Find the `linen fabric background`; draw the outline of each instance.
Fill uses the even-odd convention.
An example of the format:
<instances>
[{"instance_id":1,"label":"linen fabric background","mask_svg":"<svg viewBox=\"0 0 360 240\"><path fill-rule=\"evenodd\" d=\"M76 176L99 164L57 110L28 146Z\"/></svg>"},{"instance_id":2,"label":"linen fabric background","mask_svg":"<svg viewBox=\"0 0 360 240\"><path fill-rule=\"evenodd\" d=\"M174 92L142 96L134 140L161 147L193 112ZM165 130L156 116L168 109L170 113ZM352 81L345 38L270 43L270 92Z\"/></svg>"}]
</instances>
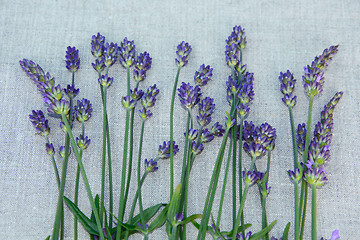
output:
<instances>
[{"instance_id":1,"label":"linen fabric background","mask_svg":"<svg viewBox=\"0 0 360 240\"><path fill-rule=\"evenodd\" d=\"M137 53L148 51L153 59L153 63L145 81L139 85L144 89L155 83L160 90L158 101L153 109L154 115L146 123L142 158L156 157L158 146L164 141L169 139L169 111L172 89L177 68L174 62L176 47L183 40L189 42L193 48L188 65L181 70L179 82L193 82L194 73L202 63L214 67L212 80L203 89L203 95L215 98L216 108L212 121L224 122L225 112L230 110L226 100L226 81L231 70L225 64L225 41L236 24L246 28L247 44L244 54L244 62L255 77L254 84L255 96L248 119L258 125L266 121L277 129L276 147L272 154L270 177L271 193L267 199L268 221L279 220L269 235L279 238L287 222L293 222L293 185L289 180L286 171L293 168L292 142L287 108L282 102L278 78L280 71L291 70L297 80L295 93L298 97L298 103L294 109L295 124L306 122L307 117L308 99L305 95L301 78L304 67L331 45L339 44L339 50L325 73L324 92L314 100L313 125L318 121L323 107L336 92L342 90L344 94L334 113L334 129L330 162L326 166L329 182L318 191L318 235L329 239L334 228L340 230L341 239L357 239L360 235L359 152L359 115L360 23L359 19L360 2L355 0L326 1L314 0L294 1L282 0L234 1L230 0L178 1L98 1L94 0L78 1L36 1L2 0L0 7L0 98L0 138L0 239L43 239L52 232L58 193L55 177L49 157L45 151L45 140L36 134L27 116L35 109L46 112L46 108L36 87L19 66L19 60L26 58L34 61L56 78L56 83L65 86L70 83L71 75L66 69L64 60L66 46L76 46L80 52L81 64L75 80L80 93L77 99L88 98L93 104L93 117L86 124L86 133L91 139L91 145L84 153L83 159L93 194L100 193L102 130L102 107L96 72L92 68L93 57L90 52L90 37L99 32L109 41L120 43L126 37L135 41ZM109 71L115 81L108 91L108 108L112 145L115 206L118 206L125 114L120 98L126 94L126 71L117 63ZM203 153L197 157L191 174L189 196L189 214L201 213L221 138L206 145ZM159 171L149 175L143 187L143 202L146 207L169 200L169 160L159 161ZM175 160L175 186L179 182L181 167L186 113L176 97L174 138L181 149ZM253 188L249 191L245 207L246 222L254 224L249 230L256 232L261 229L260 202L257 189ZM222 220L221 229L228 230L231 225L231 182L229 178ZM65 194L72 200L76 168L76 160L72 154L69 162ZM64 135L57 119L49 118L51 130L50 138L57 148L63 144ZM92 212L82 180L80 181L80 208L88 215ZM65 207L65 239L73 239L73 216ZM151 234L149 239L167 239L163 228ZM136 116L134 156L137 156L137 145L140 119ZM196 228L188 226L188 239L195 239L197 234ZM305 239L310 239L310 215L308 215ZM90 238L80 225L79 239ZM134 179L129 197L132 201L136 188L134 171ZM258 167L264 171L266 158L257 160ZM218 193L213 210L216 217L219 201ZM246 167L250 164L250 158L244 154L243 162ZM79 133L80 125L75 123L74 132ZM136 234L131 239L141 239L142 235ZM61 170L61 163L57 153L57 164ZM292 239L293 231L292 227L289 233Z\"/></svg>"}]
</instances>

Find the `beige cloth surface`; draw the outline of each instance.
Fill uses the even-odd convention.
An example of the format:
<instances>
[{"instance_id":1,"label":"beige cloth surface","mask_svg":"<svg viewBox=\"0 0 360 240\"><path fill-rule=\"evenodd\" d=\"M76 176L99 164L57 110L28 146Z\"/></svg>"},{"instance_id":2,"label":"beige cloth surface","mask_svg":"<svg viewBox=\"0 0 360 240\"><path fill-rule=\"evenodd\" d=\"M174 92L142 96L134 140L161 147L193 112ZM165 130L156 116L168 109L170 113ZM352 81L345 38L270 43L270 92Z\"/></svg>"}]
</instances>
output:
<instances>
[{"instance_id":1,"label":"beige cloth surface","mask_svg":"<svg viewBox=\"0 0 360 240\"><path fill-rule=\"evenodd\" d=\"M329 238L333 229L339 229L342 239L356 239L360 236L359 147L359 115L360 23L359 18L360 2L353 0L318 1L314 0L294 1L281 0L237 1L226 0L188 1L34 1L2 0L0 6L0 98L1 123L0 128L0 239L43 239L51 233L57 200L57 187L51 163L44 149L44 139L34 135L34 130L27 117L33 109L47 110L36 87L21 69L18 62L24 58L33 60L56 78L56 82L64 86L70 82L71 76L65 67L64 59L66 46L75 46L80 50L81 65L76 77L76 84L80 89L79 98L88 98L93 104L93 117L86 125L86 131L92 142L83 159L93 193L100 193L100 176L102 136L102 108L96 73L91 67L90 38L98 32L106 36L106 40L120 43L125 36L135 41L137 52L148 51L153 59L153 64L146 80L140 87L145 88L156 83L161 93L154 109L154 116L146 124L143 153L144 159L155 156L159 144L169 138L169 106L176 69L174 61L177 43L188 40L193 49L188 64L181 72L179 82L193 82L193 75L201 64L210 64L214 69L213 78L203 90L204 96L215 97L216 109L212 120L222 122L229 107L225 100L226 80L231 70L225 64L224 48L226 39L236 24L245 28L248 42L244 55L244 61L255 76L254 86L255 96L248 119L259 125L266 121L277 129L276 147L272 154L270 182L272 188L267 204L269 221L279 220L270 235L280 237L283 229L288 221L293 222L293 187L285 172L292 167L291 135L287 109L282 103L278 80L279 72L291 69L297 80L296 93L299 102L293 111L296 123L306 122L308 101L304 93L301 77L305 66L330 45L340 44L339 51L326 72L324 91L314 102L313 121L317 122L323 107L337 90L344 91L344 95L336 110L330 162L326 167L330 182L318 191L318 235ZM108 93L108 108L111 132L116 206L118 204L125 112L119 100L126 94L126 71L117 63L109 72L115 79ZM212 170L220 143L218 138L206 146L204 152L197 157L192 173L189 194L189 214L201 213ZM159 171L149 176L143 187L143 200L145 207L161 202L167 202L169 195L169 161L161 161ZM249 191L245 213L246 221L253 224L250 231L257 232L261 227L260 203L256 188ZM174 136L182 151L184 142L183 136L186 114L176 98ZM76 165L73 155L69 162L65 194L73 199L73 193ZM231 223L231 191L229 182L221 228L229 230ZM57 148L63 141L63 133L58 126L58 121L50 119L51 139ZM84 186L81 181L80 208L89 215L90 206ZM72 215L67 208L65 214L66 226L65 239L73 239ZM175 181L179 181L182 157L175 157ZM163 228L150 235L150 239L167 239ZM195 239L197 234L194 227L189 226L188 239ZM135 145L139 138L139 120L136 119ZM80 239L88 239L88 235L80 228ZM258 160L259 168L265 168L265 158ZM305 232L305 239L310 239L310 230ZM249 166L249 158L245 155L244 164ZM135 190L135 181L130 194L131 200ZM214 208L218 207L219 199L217 195ZM141 235L134 235L133 239L141 239ZM80 126L76 125L74 131L80 131ZM310 216L306 226L310 229ZM137 147L133 155L137 156Z\"/></svg>"}]
</instances>

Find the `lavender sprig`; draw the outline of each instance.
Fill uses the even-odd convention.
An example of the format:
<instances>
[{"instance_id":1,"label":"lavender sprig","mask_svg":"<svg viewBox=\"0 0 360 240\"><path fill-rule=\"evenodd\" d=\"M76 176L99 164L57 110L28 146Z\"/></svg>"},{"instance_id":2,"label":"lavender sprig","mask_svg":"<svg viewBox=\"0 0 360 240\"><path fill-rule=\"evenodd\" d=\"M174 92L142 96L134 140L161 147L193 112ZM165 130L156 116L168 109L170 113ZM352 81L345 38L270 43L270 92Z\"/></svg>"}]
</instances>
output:
<instances>
[{"instance_id":1,"label":"lavender sprig","mask_svg":"<svg viewBox=\"0 0 360 240\"><path fill-rule=\"evenodd\" d=\"M210 65L204 66L206 65L202 64L199 69L199 70L195 72L194 79L196 85L201 86L205 86L207 83L211 78L213 74L212 75L213 68L210 67Z\"/></svg>"},{"instance_id":2,"label":"lavender sprig","mask_svg":"<svg viewBox=\"0 0 360 240\"><path fill-rule=\"evenodd\" d=\"M135 46L134 41L130 41L125 37L123 41L121 43L119 47L119 60L121 65L125 68L130 67L134 64L135 60Z\"/></svg>"},{"instance_id":3,"label":"lavender sprig","mask_svg":"<svg viewBox=\"0 0 360 240\"><path fill-rule=\"evenodd\" d=\"M144 53L140 53L139 57L138 55L135 62L135 67L133 71L135 81L138 82L145 80L146 76L146 72L151 68L152 60L152 59L149 54L150 53L145 52Z\"/></svg>"},{"instance_id":4,"label":"lavender sprig","mask_svg":"<svg viewBox=\"0 0 360 240\"><path fill-rule=\"evenodd\" d=\"M294 107L296 105L296 101L297 97L293 94L295 86L296 80L293 75L288 69L287 72L284 73L280 72L280 74L279 79L281 84L280 86L280 90L283 94L284 96L282 99L282 100L285 104L286 105L290 107Z\"/></svg>"},{"instance_id":5,"label":"lavender sprig","mask_svg":"<svg viewBox=\"0 0 360 240\"><path fill-rule=\"evenodd\" d=\"M181 105L186 109L190 109L192 108L200 102L201 90L199 86L194 86L196 87L191 86L190 83L187 83L187 84L183 82L181 86L179 87L178 91L178 95L180 99Z\"/></svg>"},{"instance_id":6,"label":"lavender sprig","mask_svg":"<svg viewBox=\"0 0 360 240\"><path fill-rule=\"evenodd\" d=\"M176 56L177 54L176 60L175 58L175 63L180 67L184 67L188 62L188 58L192 50L192 49L189 43L182 41L177 47Z\"/></svg>"},{"instance_id":7,"label":"lavender sprig","mask_svg":"<svg viewBox=\"0 0 360 240\"><path fill-rule=\"evenodd\" d=\"M80 65L79 50L74 47L72 47L68 46L67 49L65 57L66 58L65 63L66 61L66 68L71 72L75 72L79 69Z\"/></svg>"}]
</instances>

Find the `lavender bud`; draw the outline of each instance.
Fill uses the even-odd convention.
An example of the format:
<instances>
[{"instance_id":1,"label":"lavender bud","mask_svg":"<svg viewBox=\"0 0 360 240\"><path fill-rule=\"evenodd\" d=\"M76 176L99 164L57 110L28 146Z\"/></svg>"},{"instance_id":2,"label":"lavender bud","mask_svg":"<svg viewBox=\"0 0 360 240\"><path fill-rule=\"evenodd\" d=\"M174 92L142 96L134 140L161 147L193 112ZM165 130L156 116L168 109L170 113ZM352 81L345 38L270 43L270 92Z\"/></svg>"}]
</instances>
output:
<instances>
[{"instance_id":1,"label":"lavender bud","mask_svg":"<svg viewBox=\"0 0 360 240\"><path fill-rule=\"evenodd\" d=\"M88 100L84 98L80 101L80 100L77 101L77 105L74 106L74 115L79 122L85 121L89 120L92 115L92 105L89 100Z\"/></svg>"},{"instance_id":2,"label":"lavender bud","mask_svg":"<svg viewBox=\"0 0 360 240\"><path fill-rule=\"evenodd\" d=\"M312 168L314 169L309 168L305 171L304 176L304 180L310 185L314 185L317 187L321 187L329 180L326 178L327 174L322 167L320 168Z\"/></svg>"},{"instance_id":3,"label":"lavender bud","mask_svg":"<svg viewBox=\"0 0 360 240\"><path fill-rule=\"evenodd\" d=\"M40 110L36 110L38 111L33 110L32 112L33 113L29 115L29 118L31 122L35 128L36 129L36 133L42 135L40 136L45 136L49 135L50 131L49 125L48 124L48 120L46 120L44 115L42 111Z\"/></svg>"},{"instance_id":4,"label":"lavender bud","mask_svg":"<svg viewBox=\"0 0 360 240\"><path fill-rule=\"evenodd\" d=\"M135 88L134 90L130 90L130 94L133 99L137 101L141 99L144 93L141 89L139 89Z\"/></svg>"},{"instance_id":5,"label":"lavender bud","mask_svg":"<svg viewBox=\"0 0 360 240\"><path fill-rule=\"evenodd\" d=\"M19 61L20 65L25 72L33 81L38 82L38 81L40 77L45 75L44 71L43 70L39 65L35 63L31 60L25 59Z\"/></svg>"},{"instance_id":6,"label":"lavender bud","mask_svg":"<svg viewBox=\"0 0 360 240\"><path fill-rule=\"evenodd\" d=\"M104 64L106 67L110 67L116 62L118 53L118 47L116 43L110 42L112 43L106 43L105 47L104 48L103 54Z\"/></svg>"},{"instance_id":7,"label":"lavender bud","mask_svg":"<svg viewBox=\"0 0 360 240\"><path fill-rule=\"evenodd\" d=\"M55 154L55 150L53 144L52 143L48 144L50 143L46 143L46 150L49 155L53 156Z\"/></svg>"},{"instance_id":8,"label":"lavender bud","mask_svg":"<svg viewBox=\"0 0 360 240\"><path fill-rule=\"evenodd\" d=\"M270 185L269 187L267 182L266 182L262 184L261 183L260 190L261 194L266 197L267 196L269 195L271 189Z\"/></svg>"},{"instance_id":9,"label":"lavender bud","mask_svg":"<svg viewBox=\"0 0 360 240\"><path fill-rule=\"evenodd\" d=\"M196 85L201 86L205 86L210 79L211 79L212 75L213 68L210 67L210 65L204 66L206 65L202 64L199 69L199 70L195 72L194 79Z\"/></svg>"},{"instance_id":10,"label":"lavender bud","mask_svg":"<svg viewBox=\"0 0 360 240\"><path fill-rule=\"evenodd\" d=\"M63 158L65 158L65 147L64 146L60 146L59 151L60 156ZM69 147L69 154L68 155L72 154L71 153L71 147Z\"/></svg>"},{"instance_id":11,"label":"lavender bud","mask_svg":"<svg viewBox=\"0 0 360 240\"><path fill-rule=\"evenodd\" d=\"M299 168L295 168L294 171L290 170L288 170L288 174L290 178L294 183L298 183L302 178L302 170L301 172Z\"/></svg>"},{"instance_id":12,"label":"lavender bud","mask_svg":"<svg viewBox=\"0 0 360 240\"><path fill-rule=\"evenodd\" d=\"M178 95L180 99L181 104L184 108L189 109L196 105L200 102L201 90L199 86L194 86L196 87L191 86L190 83L187 84L183 82L182 81L182 85L178 88Z\"/></svg>"},{"instance_id":13,"label":"lavender bud","mask_svg":"<svg viewBox=\"0 0 360 240\"><path fill-rule=\"evenodd\" d=\"M193 141L197 138L198 134L199 131L196 129L194 129L190 128L188 132L188 139L192 141ZM186 133L183 134L186 136Z\"/></svg>"},{"instance_id":14,"label":"lavender bud","mask_svg":"<svg viewBox=\"0 0 360 240\"><path fill-rule=\"evenodd\" d=\"M175 63L180 67L184 67L188 62L188 58L192 50L192 49L189 43L182 41L177 47Z\"/></svg>"},{"instance_id":15,"label":"lavender bud","mask_svg":"<svg viewBox=\"0 0 360 240\"><path fill-rule=\"evenodd\" d=\"M255 184L257 182L258 178L256 171L250 172L252 171L247 171L245 168L245 171L242 171L242 176L244 181L246 185L251 186Z\"/></svg>"},{"instance_id":16,"label":"lavender bud","mask_svg":"<svg viewBox=\"0 0 360 240\"><path fill-rule=\"evenodd\" d=\"M76 72L79 68L80 65L79 50L74 47L72 47L68 46L67 49L65 57L66 58L65 63L66 61L66 68L71 72Z\"/></svg>"},{"instance_id":17,"label":"lavender bud","mask_svg":"<svg viewBox=\"0 0 360 240\"><path fill-rule=\"evenodd\" d=\"M217 137L223 136L223 135L225 132L225 130L224 130L222 125L219 124L219 122L216 122L212 127L210 131L214 136L219 136Z\"/></svg>"},{"instance_id":18,"label":"lavender bud","mask_svg":"<svg viewBox=\"0 0 360 240\"><path fill-rule=\"evenodd\" d=\"M235 125L236 123L236 119L233 118L230 114L226 112L227 115L226 120L226 125L227 129L229 129Z\"/></svg>"},{"instance_id":19,"label":"lavender bud","mask_svg":"<svg viewBox=\"0 0 360 240\"><path fill-rule=\"evenodd\" d=\"M207 129L204 129L202 132L201 136L200 137L202 143L206 143L212 141L214 138L213 134Z\"/></svg>"},{"instance_id":20,"label":"lavender bud","mask_svg":"<svg viewBox=\"0 0 360 240\"><path fill-rule=\"evenodd\" d=\"M106 74L107 75L102 75L101 78L98 79L98 81L100 85L108 88L109 87L110 87L113 82L113 78L111 77L110 77Z\"/></svg>"},{"instance_id":21,"label":"lavender bud","mask_svg":"<svg viewBox=\"0 0 360 240\"><path fill-rule=\"evenodd\" d=\"M152 115L153 115L151 111L146 109L144 106L140 111L139 109L139 114L142 119L145 120L149 119Z\"/></svg>"},{"instance_id":22,"label":"lavender bud","mask_svg":"<svg viewBox=\"0 0 360 240\"><path fill-rule=\"evenodd\" d=\"M65 100L56 100L52 103L48 98L44 98L44 100L48 105L49 103L49 108L47 109L49 113L59 114L63 114L67 115L68 114L70 109L69 102Z\"/></svg>"},{"instance_id":23,"label":"lavender bud","mask_svg":"<svg viewBox=\"0 0 360 240\"><path fill-rule=\"evenodd\" d=\"M284 96L282 99L282 100L285 104L286 105L290 107L294 107L296 104L296 99L297 97L293 95L293 92L295 87L296 79L294 79L293 75L288 69L286 73L284 73L280 72L280 74L279 79L281 84L280 86L280 90L283 94Z\"/></svg>"},{"instance_id":24,"label":"lavender bud","mask_svg":"<svg viewBox=\"0 0 360 240\"><path fill-rule=\"evenodd\" d=\"M305 123L301 124L299 124L297 129L297 133L296 137L298 150L300 154L303 154L305 149L305 145L306 133L307 130L306 129Z\"/></svg>"},{"instance_id":25,"label":"lavender bud","mask_svg":"<svg viewBox=\"0 0 360 240\"><path fill-rule=\"evenodd\" d=\"M198 146L196 142L197 141L193 141L191 146L192 150L192 153L196 154L194 155L198 155L203 151L203 147L204 148L202 143L201 142Z\"/></svg>"},{"instance_id":26,"label":"lavender bud","mask_svg":"<svg viewBox=\"0 0 360 240\"><path fill-rule=\"evenodd\" d=\"M64 91L68 96L73 98L77 96L79 92L79 89L76 89L74 85L67 85L67 88L62 89L64 90Z\"/></svg>"},{"instance_id":27,"label":"lavender bud","mask_svg":"<svg viewBox=\"0 0 360 240\"><path fill-rule=\"evenodd\" d=\"M105 59L103 58L99 59L96 59L94 63L92 63L92 65L95 71L96 70L98 72L102 72L105 68Z\"/></svg>"},{"instance_id":28,"label":"lavender bud","mask_svg":"<svg viewBox=\"0 0 360 240\"><path fill-rule=\"evenodd\" d=\"M104 49L105 37L98 33L97 35L93 35L92 37L91 44L91 49L92 55L96 58L102 57Z\"/></svg>"},{"instance_id":29,"label":"lavender bud","mask_svg":"<svg viewBox=\"0 0 360 240\"><path fill-rule=\"evenodd\" d=\"M162 159L166 159L170 158L171 153L170 150L170 141L166 142L165 140L162 145L159 145L159 151L158 149L159 158ZM173 141L173 155L177 155L176 154L179 150L178 145L175 144L175 141Z\"/></svg>"},{"instance_id":30,"label":"lavender bud","mask_svg":"<svg viewBox=\"0 0 360 240\"><path fill-rule=\"evenodd\" d=\"M77 137L76 140L77 146L81 149L85 150L90 144L91 140L88 137L81 134L80 133L80 137Z\"/></svg>"},{"instance_id":31,"label":"lavender bud","mask_svg":"<svg viewBox=\"0 0 360 240\"><path fill-rule=\"evenodd\" d=\"M134 64L135 58L135 48L134 41L130 41L125 37L123 41L121 43L119 47L119 60L121 65L125 68L130 67Z\"/></svg>"},{"instance_id":32,"label":"lavender bud","mask_svg":"<svg viewBox=\"0 0 360 240\"><path fill-rule=\"evenodd\" d=\"M157 161L155 161L152 159L149 160L145 159L145 171L152 172L156 172L158 169L157 165Z\"/></svg>"},{"instance_id":33,"label":"lavender bud","mask_svg":"<svg viewBox=\"0 0 360 240\"><path fill-rule=\"evenodd\" d=\"M58 86L53 86L49 89L39 89L43 94L43 98L47 98L53 103L62 99L63 97L64 89L62 89L60 85L56 85Z\"/></svg>"},{"instance_id":34,"label":"lavender bud","mask_svg":"<svg viewBox=\"0 0 360 240\"><path fill-rule=\"evenodd\" d=\"M201 126L205 126L209 124L211 120L211 116L214 111L215 107L215 104L213 103L214 99L207 97L206 98L202 100L199 104L199 115L197 116L197 120L200 125Z\"/></svg>"},{"instance_id":35,"label":"lavender bud","mask_svg":"<svg viewBox=\"0 0 360 240\"><path fill-rule=\"evenodd\" d=\"M136 101L131 98L132 97L126 96L122 98L122 103L125 108L130 109L134 108L136 104Z\"/></svg>"},{"instance_id":36,"label":"lavender bud","mask_svg":"<svg viewBox=\"0 0 360 240\"><path fill-rule=\"evenodd\" d=\"M134 74L134 78L137 82L142 81L146 78L146 73L151 67L152 62L152 58L150 57L149 53L145 52L144 53L140 53L140 55L136 58L135 65Z\"/></svg>"}]
</instances>

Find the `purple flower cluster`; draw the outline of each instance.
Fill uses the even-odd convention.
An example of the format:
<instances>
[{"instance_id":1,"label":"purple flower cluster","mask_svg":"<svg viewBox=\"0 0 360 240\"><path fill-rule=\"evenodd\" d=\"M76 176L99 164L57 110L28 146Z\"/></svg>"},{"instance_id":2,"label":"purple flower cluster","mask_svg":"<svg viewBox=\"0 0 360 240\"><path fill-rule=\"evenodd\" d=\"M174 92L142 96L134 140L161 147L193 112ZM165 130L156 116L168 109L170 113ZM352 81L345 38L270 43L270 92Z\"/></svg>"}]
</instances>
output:
<instances>
[{"instance_id":1,"label":"purple flower cluster","mask_svg":"<svg viewBox=\"0 0 360 240\"><path fill-rule=\"evenodd\" d=\"M91 118L92 114L92 105L89 100L88 100L84 98L80 101L80 100L77 101L77 105L74 106L74 115L76 119L80 122L89 120Z\"/></svg>"},{"instance_id":2,"label":"purple flower cluster","mask_svg":"<svg viewBox=\"0 0 360 240\"><path fill-rule=\"evenodd\" d=\"M205 86L210 79L211 79L212 75L213 68L210 67L210 65L204 66L206 65L202 64L199 69L199 70L195 72L194 79L196 85L201 86Z\"/></svg>"},{"instance_id":3,"label":"purple flower cluster","mask_svg":"<svg viewBox=\"0 0 360 240\"><path fill-rule=\"evenodd\" d=\"M215 109L214 99L209 97L207 97L200 101L198 110L199 114L197 117L197 121L200 125L201 126L207 126L211 121L211 116Z\"/></svg>"},{"instance_id":4,"label":"purple flower cluster","mask_svg":"<svg viewBox=\"0 0 360 240\"><path fill-rule=\"evenodd\" d=\"M66 58L65 63L66 61L66 68L71 72L76 72L79 68L80 65L79 50L74 47L72 47L68 46L67 49L65 57Z\"/></svg>"},{"instance_id":5,"label":"purple flower cluster","mask_svg":"<svg viewBox=\"0 0 360 240\"><path fill-rule=\"evenodd\" d=\"M151 67L152 62L152 58L150 57L149 53L145 52L144 53L140 53L139 57L138 55L135 62L135 68L133 72L134 74L134 79L137 81L135 82L143 81L146 77L146 73Z\"/></svg>"},{"instance_id":6,"label":"purple flower cluster","mask_svg":"<svg viewBox=\"0 0 360 240\"><path fill-rule=\"evenodd\" d=\"M185 84L187 83L182 82L182 84L178 89L178 95L180 99L181 105L186 109L191 109L200 102L201 90L199 86L194 86L196 87L191 86L190 83Z\"/></svg>"},{"instance_id":7,"label":"purple flower cluster","mask_svg":"<svg viewBox=\"0 0 360 240\"><path fill-rule=\"evenodd\" d=\"M290 107L294 107L296 104L296 100L297 98L293 93L295 86L296 80L293 75L288 69L287 72L284 73L280 72L280 74L279 79L281 84L280 89L284 96L282 99L282 100L285 104L286 105Z\"/></svg>"},{"instance_id":8,"label":"purple flower cluster","mask_svg":"<svg viewBox=\"0 0 360 240\"><path fill-rule=\"evenodd\" d=\"M104 63L105 67L110 67L116 62L118 55L118 53L119 49L117 44L112 42L110 43L107 42L104 47L103 56L102 55L102 60Z\"/></svg>"},{"instance_id":9,"label":"purple flower cluster","mask_svg":"<svg viewBox=\"0 0 360 240\"><path fill-rule=\"evenodd\" d=\"M331 46L327 49L324 50L322 54L316 57L315 58L311 65L308 65L304 67L304 72L305 72L302 78L304 83L304 87L306 92L309 97L311 96L315 96L320 93L321 93L323 89L324 79L324 71L327 66L328 66L328 62L331 61L333 56L337 53L338 49L338 45L334 46Z\"/></svg>"},{"instance_id":10,"label":"purple flower cluster","mask_svg":"<svg viewBox=\"0 0 360 240\"><path fill-rule=\"evenodd\" d=\"M262 125L257 127L251 122L244 121L243 130L243 140L245 141L243 146L245 151L252 157L257 156L255 157L260 157L266 154L267 151L272 150L275 146L276 133L276 129L267 123L262 124Z\"/></svg>"},{"instance_id":11,"label":"purple flower cluster","mask_svg":"<svg viewBox=\"0 0 360 240\"><path fill-rule=\"evenodd\" d=\"M232 32L226 41L226 50L225 52L227 65L231 67L238 67L242 65L240 61L240 51L246 46L246 42L245 29L240 26L235 26Z\"/></svg>"},{"instance_id":12,"label":"purple flower cluster","mask_svg":"<svg viewBox=\"0 0 360 240\"><path fill-rule=\"evenodd\" d=\"M125 37L123 41L121 43L119 47L119 60L121 65L125 68L130 67L134 64L135 58L135 46L134 41L130 41Z\"/></svg>"},{"instance_id":13,"label":"purple flower cluster","mask_svg":"<svg viewBox=\"0 0 360 240\"><path fill-rule=\"evenodd\" d=\"M91 41L91 51L92 55L96 58L98 58L102 57L104 50L105 41L105 37L98 33L97 35L93 35Z\"/></svg>"},{"instance_id":14,"label":"purple flower cluster","mask_svg":"<svg viewBox=\"0 0 360 240\"><path fill-rule=\"evenodd\" d=\"M157 95L159 94L159 90L156 85L155 83L154 85L149 87L146 92L142 94L140 92L136 95L142 95L140 100L143 108L139 110L139 113L142 119L145 119L143 120L150 118L152 115L151 111L148 109L155 105Z\"/></svg>"},{"instance_id":15,"label":"purple flower cluster","mask_svg":"<svg viewBox=\"0 0 360 240\"><path fill-rule=\"evenodd\" d=\"M171 154L170 150L170 146L171 142L169 140L168 142L164 141L162 145L159 145L158 153L158 157L161 159L166 159L170 158L170 154ZM177 155L176 154L179 150L178 145L175 144L175 141L173 141L173 155Z\"/></svg>"},{"instance_id":16,"label":"purple flower cluster","mask_svg":"<svg viewBox=\"0 0 360 240\"><path fill-rule=\"evenodd\" d=\"M246 171L242 171L242 176L244 181L246 185L251 186L255 184L259 179L258 172L256 171L250 171L244 170Z\"/></svg>"},{"instance_id":17,"label":"purple flower cluster","mask_svg":"<svg viewBox=\"0 0 360 240\"><path fill-rule=\"evenodd\" d=\"M48 126L48 121L45 117L42 111L40 110L36 110L38 111L33 110L32 112L33 113L29 115L29 118L31 122L35 128L38 135L45 136L49 135L50 131L49 124Z\"/></svg>"},{"instance_id":18,"label":"purple flower cluster","mask_svg":"<svg viewBox=\"0 0 360 240\"><path fill-rule=\"evenodd\" d=\"M81 149L85 150L90 144L91 140L88 137L81 134L80 133L80 137L77 137L76 140L77 146Z\"/></svg>"},{"instance_id":19,"label":"purple flower cluster","mask_svg":"<svg viewBox=\"0 0 360 240\"><path fill-rule=\"evenodd\" d=\"M149 160L145 159L145 170L149 172L154 172L158 170L157 161L153 160L155 159L151 159Z\"/></svg>"},{"instance_id":20,"label":"purple flower cluster","mask_svg":"<svg viewBox=\"0 0 360 240\"><path fill-rule=\"evenodd\" d=\"M184 67L188 62L188 58L192 50L192 49L189 43L182 41L177 47L175 63L180 67Z\"/></svg>"},{"instance_id":21,"label":"purple flower cluster","mask_svg":"<svg viewBox=\"0 0 360 240\"><path fill-rule=\"evenodd\" d=\"M236 98L236 102L235 102L238 113L240 117L246 117L250 110L249 106L254 98L253 81L254 80L253 73L245 72L245 73L240 75L242 76L238 80L238 76L239 75L235 74L235 79L233 79L232 75L229 76L229 80L226 82L227 88L227 100L231 107L231 104L232 106L234 99L234 95Z\"/></svg>"},{"instance_id":22,"label":"purple flower cluster","mask_svg":"<svg viewBox=\"0 0 360 240\"><path fill-rule=\"evenodd\" d=\"M98 80L98 81L100 85L107 88L110 87L113 82L113 78L108 76L106 73L105 75L101 75L100 79L99 77Z\"/></svg>"}]
</instances>

